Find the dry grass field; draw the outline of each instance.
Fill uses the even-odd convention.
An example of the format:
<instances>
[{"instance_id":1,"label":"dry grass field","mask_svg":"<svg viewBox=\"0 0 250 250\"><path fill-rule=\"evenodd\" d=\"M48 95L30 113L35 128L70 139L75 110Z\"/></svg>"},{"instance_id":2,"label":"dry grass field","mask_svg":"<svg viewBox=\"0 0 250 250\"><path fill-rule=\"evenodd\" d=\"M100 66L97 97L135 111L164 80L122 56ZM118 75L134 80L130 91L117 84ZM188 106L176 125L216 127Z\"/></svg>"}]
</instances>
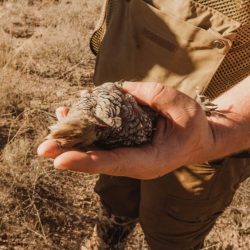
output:
<instances>
[{"instance_id":1,"label":"dry grass field","mask_svg":"<svg viewBox=\"0 0 250 250\"><path fill-rule=\"evenodd\" d=\"M82 243L90 234L96 217L97 198L92 189L97 176L68 172L61 172L54 169L52 165L52 161L38 158L36 154L36 149L48 132L48 126L55 120L54 111L58 106L70 104L72 97L79 95L79 90L90 84L93 73L95 59L89 49L89 38L97 20L97 14L100 10L101 0L0 0L0 250L62 249L69 250L79 250ZM232 204L225 212L207 239L205 249L240 249L245 250L250 249L250 180L246 180L240 188ZM148 249L145 242L139 226L128 243L127 249Z\"/></svg>"}]
</instances>

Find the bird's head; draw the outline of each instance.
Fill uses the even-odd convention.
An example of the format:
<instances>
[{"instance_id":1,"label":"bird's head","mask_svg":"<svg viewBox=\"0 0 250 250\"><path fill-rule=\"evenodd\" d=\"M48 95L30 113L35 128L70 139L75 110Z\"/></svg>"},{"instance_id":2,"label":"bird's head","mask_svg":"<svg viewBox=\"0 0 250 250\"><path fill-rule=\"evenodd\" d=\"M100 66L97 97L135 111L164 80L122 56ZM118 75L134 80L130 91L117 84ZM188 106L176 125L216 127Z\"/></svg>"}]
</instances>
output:
<instances>
[{"instance_id":1,"label":"bird's head","mask_svg":"<svg viewBox=\"0 0 250 250\"><path fill-rule=\"evenodd\" d=\"M75 119L67 119L70 117L65 117L65 118L59 121L55 124L50 127L51 132L50 133L47 137L47 139L54 139L63 147L87 147L91 145L97 140L96 125L96 120L87 118L81 119L73 118Z\"/></svg>"}]
</instances>

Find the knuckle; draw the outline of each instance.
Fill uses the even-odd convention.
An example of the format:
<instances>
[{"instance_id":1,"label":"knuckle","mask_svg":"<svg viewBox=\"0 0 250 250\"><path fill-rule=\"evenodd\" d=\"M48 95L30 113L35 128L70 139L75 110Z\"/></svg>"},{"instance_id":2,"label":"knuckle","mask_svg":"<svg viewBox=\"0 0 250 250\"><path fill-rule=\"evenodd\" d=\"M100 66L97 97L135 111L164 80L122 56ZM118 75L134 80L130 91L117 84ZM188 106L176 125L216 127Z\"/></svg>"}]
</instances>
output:
<instances>
[{"instance_id":1,"label":"knuckle","mask_svg":"<svg viewBox=\"0 0 250 250\"><path fill-rule=\"evenodd\" d=\"M168 89L167 87L159 83L156 83L154 87L151 92L152 97L151 98L151 103L150 103L152 107L158 106L156 105L158 104L160 99L164 96L164 99L166 94L167 96Z\"/></svg>"}]
</instances>

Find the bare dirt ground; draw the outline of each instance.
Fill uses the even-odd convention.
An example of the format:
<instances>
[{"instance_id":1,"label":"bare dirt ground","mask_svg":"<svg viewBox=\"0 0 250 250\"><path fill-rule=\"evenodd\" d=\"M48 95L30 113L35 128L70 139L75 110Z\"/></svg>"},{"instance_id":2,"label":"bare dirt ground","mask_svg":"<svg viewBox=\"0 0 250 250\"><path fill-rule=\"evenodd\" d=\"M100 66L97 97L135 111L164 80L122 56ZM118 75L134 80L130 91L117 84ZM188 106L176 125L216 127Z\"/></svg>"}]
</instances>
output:
<instances>
[{"instance_id":1,"label":"bare dirt ground","mask_svg":"<svg viewBox=\"0 0 250 250\"><path fill-rule=\"evenodd\" d=\"M0 0L0 172L0 249L28 250L33 249L70 249L75 250L80 249L81 244L90 234L95 221L97 206L97 198L92 190L97 176L68 172L61 172L54 169L51 161L38 158L36 154L36 149L48 132L48 127L55 119L54 114L55 108L64 105L69 105L71 98L79 95L79 90L91 83L95 59L89 49L89 38L94 28L102 1L91 0ZM250 179L241 185L232 204L218 221L216 226L207 239L205 249L250 249L250 197L249 193ZM130 240L127 249L148 249L139 226Z\"/></svg>"}]
</instances>

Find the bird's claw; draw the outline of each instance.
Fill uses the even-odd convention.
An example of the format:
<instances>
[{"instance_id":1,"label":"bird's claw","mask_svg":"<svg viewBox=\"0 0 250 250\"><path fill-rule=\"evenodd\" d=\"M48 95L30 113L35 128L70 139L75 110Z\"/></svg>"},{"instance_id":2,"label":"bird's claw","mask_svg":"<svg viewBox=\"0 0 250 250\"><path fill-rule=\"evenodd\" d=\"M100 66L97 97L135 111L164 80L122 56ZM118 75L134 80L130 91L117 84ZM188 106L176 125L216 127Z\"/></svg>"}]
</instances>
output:
<instances>
[{"instance_id":1,"label":"bird's claw","mask_svg":"<svg viewBox=\"0 0 250 250\"><path fill-rule=\"evenodd\" d=\"M218 105L211 102L209 98L206 96L202 94L201 95L201 90L198 88L196 88L196 95L195 99L200 105L206 114L208 116L215 115L222 115L223 113L223 112L218 110Z\"/></svg>"}]
</instances>

